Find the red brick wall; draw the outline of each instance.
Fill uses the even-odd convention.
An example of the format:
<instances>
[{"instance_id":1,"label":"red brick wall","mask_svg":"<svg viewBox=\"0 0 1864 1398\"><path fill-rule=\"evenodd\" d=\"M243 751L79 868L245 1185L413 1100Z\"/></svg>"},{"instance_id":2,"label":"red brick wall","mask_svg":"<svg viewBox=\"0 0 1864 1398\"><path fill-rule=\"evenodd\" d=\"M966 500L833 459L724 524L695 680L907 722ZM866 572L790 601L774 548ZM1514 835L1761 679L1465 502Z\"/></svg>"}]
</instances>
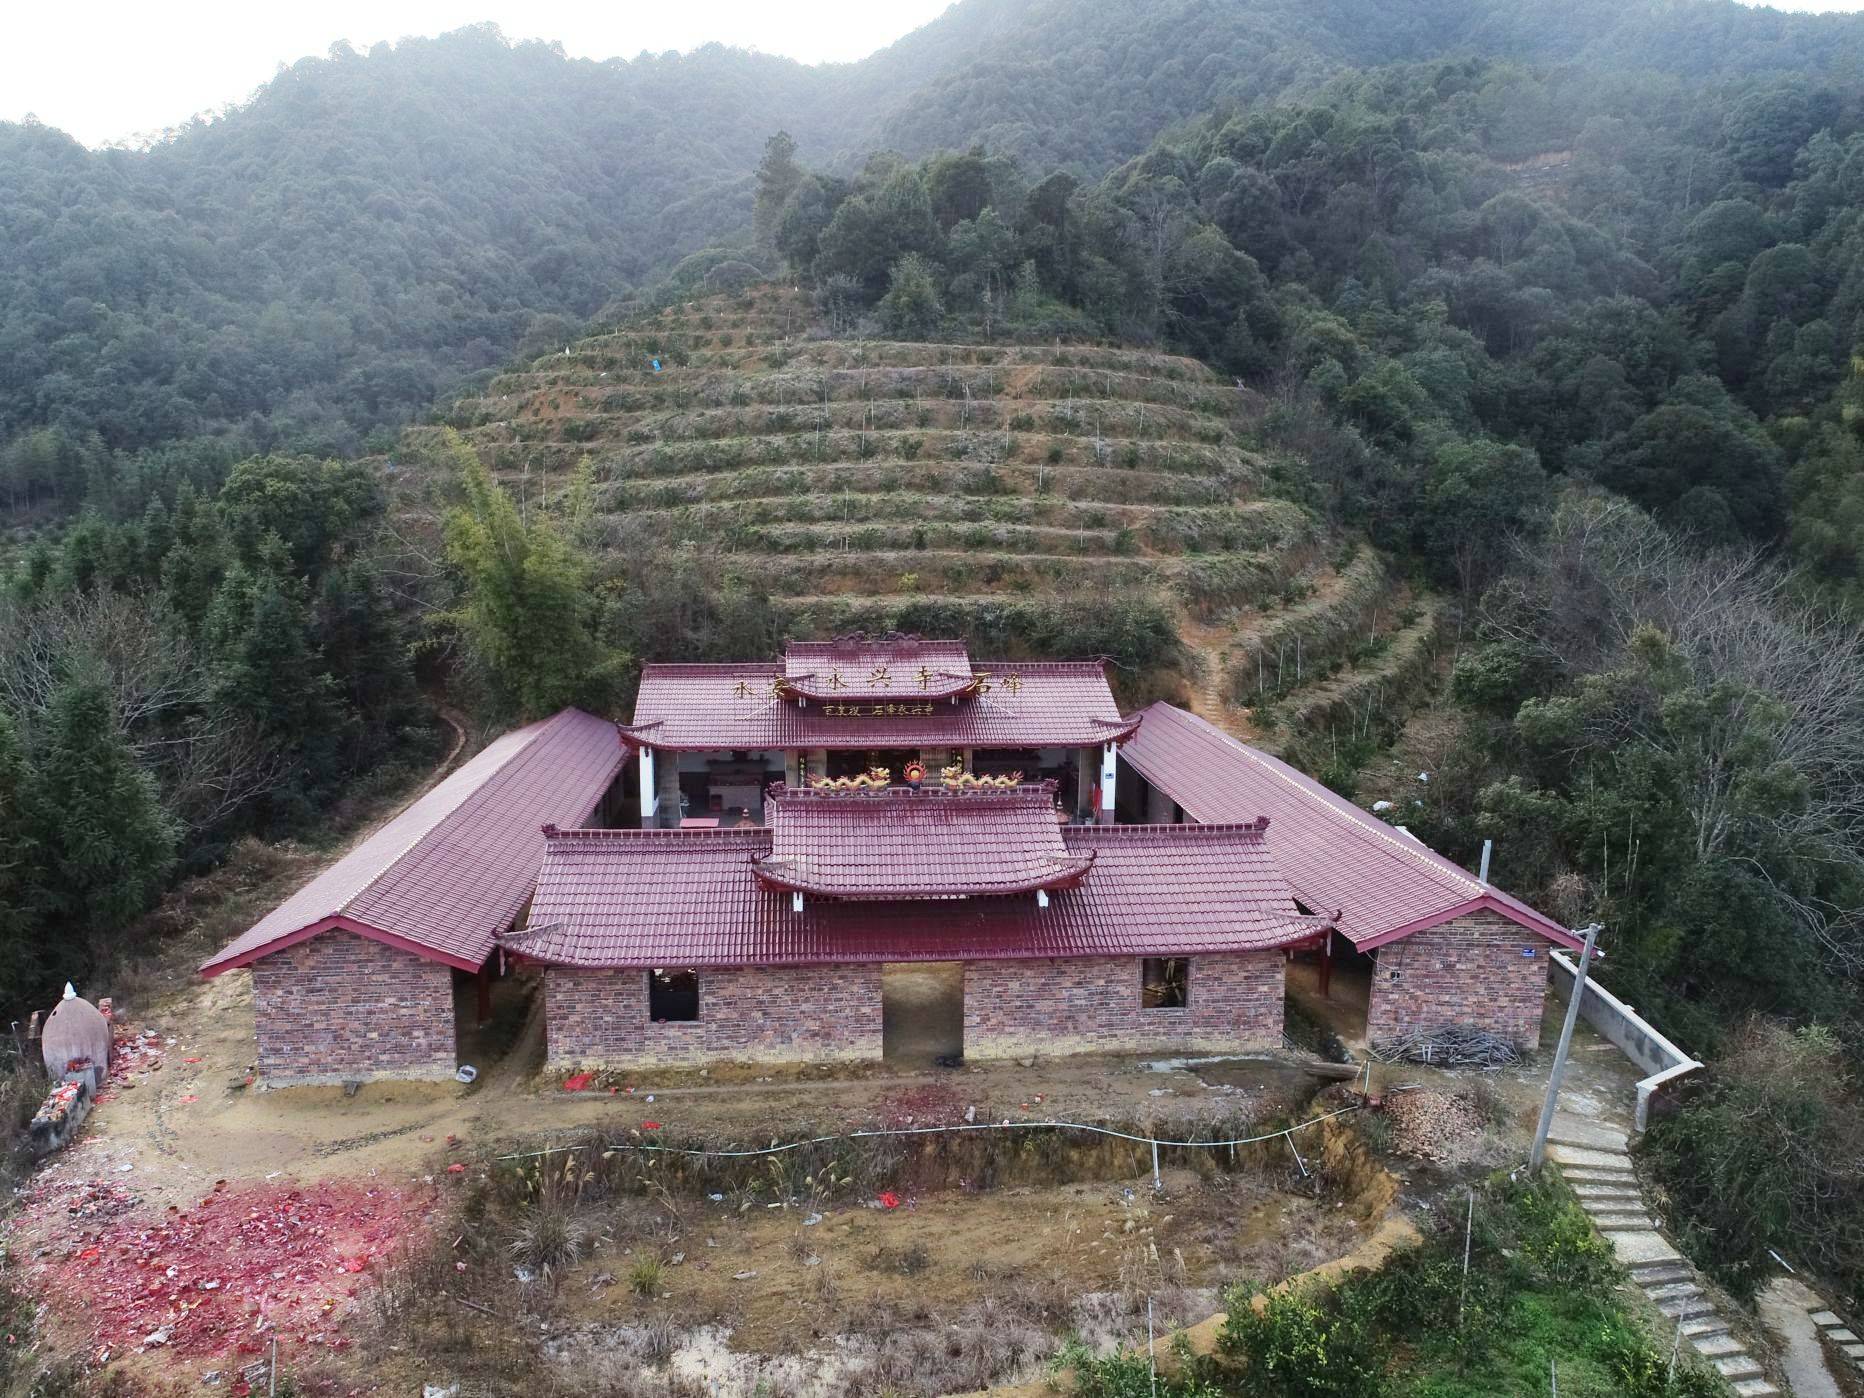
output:
<instances>
[{"instance_id":1,"label":"red brick wall","mask_svg":"<svg viewBox=\"0 0 1864 1398\"><path fill-rule=\"evenodd\" d=\"M1525 1049L1538 1047L1543 1003L1547 987L1550 942L1497 913L1483 910L1380 947L1372 974L1367 1031L1369 1041L1375 1045L1399 1035L1454 1025L1475 1027L1506 1036ZM1522 956L1523 948L1532 948L1533 957Z\"/></svg>"},{"instance_id":2,"label":"red brick wall","mask_svg":"<svg viewBox=\"0 0 1864 1398\"><path fill-rule=\"evenodd\" d=\"M1213 1052L1280 1047L1283 1009L1283 957L1279 951L1190 957L1187 1007L1180 1009L1141 1008L1142 961L1131 957L971 962L965 964L965 1053L978 1058L1044 1054L1145 1051Z\"/></svg>"},{"instance_id":3,"label":"red brick wall","mask_svg":"<svg viewBox=\"0 0 1864 1398\"><path fill-rule=\"evenodd\" d=\"M332 929L252 963L259 1073L268 1085L324 1084L380 1078L449 1079L456 1070L455 1018L451 969L342 930Z\"/></svg>"},{"instance_id":4,"label":"red brick wall","mask_svg":"<svg viewBox=\"0 0 1864 1398\"><path fill-rule=\"evenodd\" d=\"M546 1025L549 1061L555 1065L606 1063L688 1064L760 1061L878 1059L882 1051L881 967L879 965L700 969L698 1020L655 1024L649 1020L646 970L585 970L551 967L545 971Z\"/></svg>"}]
</instances>

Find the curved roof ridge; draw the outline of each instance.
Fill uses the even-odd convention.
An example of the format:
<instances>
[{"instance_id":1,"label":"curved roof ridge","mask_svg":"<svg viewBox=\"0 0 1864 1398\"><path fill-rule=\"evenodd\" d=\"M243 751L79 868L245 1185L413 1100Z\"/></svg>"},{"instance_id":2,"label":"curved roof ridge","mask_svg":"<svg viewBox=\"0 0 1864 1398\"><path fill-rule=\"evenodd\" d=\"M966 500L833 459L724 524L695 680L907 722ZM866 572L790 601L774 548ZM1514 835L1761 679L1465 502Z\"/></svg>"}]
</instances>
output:
<instances>
[{"instance_id":1,"label":"curved roof ridge","mask_svg":"<svg viewBox=\"0 0 1864 1398\"><path fill-rule=\"evenodd\" d=\"M771 832L767 826L746 825L726 828L675 827L671 828L564 828L544 827L546 842L555 843L570 841L612 841L684 843L726 843L736 840L752 843L767 843Z\"/></svg>"},{"instance_id":2,"label":"curved roof ridge","mask_svg":"<svg viewBox=\"0 0 1864 1398\"><path fill-rule=\"evenodd\" d=\"M853 807L865 802L878 806L888 801L943 800L996 801L1006 803L1016 800L1049 803L1059 785L1055 779L1049 778L1007 786L988 785L968 786L925 786L918 788L891 785L875 788L820 786L772 786L771 791L779 800L794 799L845 801Z\"/></svg>"},{"instance_id":3,"label":"curved roof ridge","mask_svg":"<svg viewBox=\"0 0 1864 1398\"><path fill-rule=\"evenodd\" d=\"M853 901L919 901L951 898L1008 896L1040 890L1051 891L1087 876L1095 861L1096 851L1081 855L1039 855L1033 867L1012 877L992 880L988 876L913 887L901 884L856 888L816 878L801 869L802 859L770 857L752 859L753 872L760 881L778 889Z\"/></svg>"},{"instance_id":4,"label":"curved roof ridge","mask_svg":"<svg viewBox=\"0 0 1864 1398\"><path fill-rule=\"evenodd\" d=\"M1270 825L1269 817L1262 816L1246 821L1091 825L1069 826L1063 832L1065 838L1131 840L1146 837L1156 837L1176 840L1209 838L1227 836L1264 837Z\"/></svg>"}]
</instances>

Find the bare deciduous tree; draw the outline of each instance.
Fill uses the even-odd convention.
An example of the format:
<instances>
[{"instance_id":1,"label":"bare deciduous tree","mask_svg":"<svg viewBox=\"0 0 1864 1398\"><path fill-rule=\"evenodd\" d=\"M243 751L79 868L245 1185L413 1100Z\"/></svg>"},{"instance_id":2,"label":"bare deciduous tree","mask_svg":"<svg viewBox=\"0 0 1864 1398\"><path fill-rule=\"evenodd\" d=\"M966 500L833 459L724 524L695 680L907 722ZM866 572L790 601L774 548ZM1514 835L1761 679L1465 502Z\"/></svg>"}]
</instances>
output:
<instances>
[{"instance_id":1,"label":"bare deciduous tree","mask_svg":"<svg viewBox=\"0 0 1864 1398\"><path fill-rule=\"evenodd\" d=\"M1811 894L1755 856L1757 848L1790 849L1795 859L1864 877L1864 628L1808 598L1796 577L1755 551L1699 552L1622 499L1585 495L1564 501L1545 540L1517 548L1517 568L1483 603L1483 620L1490 633L1507 638L1539 664L1574 681L1625 669L1640 631L1656 630L1686 665L1688 689L1703 702L1704 719L1680 736L1677 727L1654 721L1660 696L1630 693L1591 708L1584 743L1598 749L1637 743L1663 746L1685 777L1697 859L1734 861L1769 886L1830 959L1852 973L1864 970L1864 907L1841 907ZM1744 776L1758 766L1790 774L1801 785L1802 799L1761 807L1744 799Z\"/></svg>"},{"instance_id":2,"label":"bare deciduous tree","mask_svg":"<svg viewBox=\"0 0 1864 1398\"><path fill-rule=\"evenodd\" d=\"M167 624L155 600L147 594L73 591L33 602L0 601L0 706L29 721L48 707L62 686L80 676L100 679L110 694L119 731L139 764L155 775L167 813L190 830L206 830L281 784L288 764L251 722L216 705L210 664L177 628Z\"/></svg>"}]
</instances>

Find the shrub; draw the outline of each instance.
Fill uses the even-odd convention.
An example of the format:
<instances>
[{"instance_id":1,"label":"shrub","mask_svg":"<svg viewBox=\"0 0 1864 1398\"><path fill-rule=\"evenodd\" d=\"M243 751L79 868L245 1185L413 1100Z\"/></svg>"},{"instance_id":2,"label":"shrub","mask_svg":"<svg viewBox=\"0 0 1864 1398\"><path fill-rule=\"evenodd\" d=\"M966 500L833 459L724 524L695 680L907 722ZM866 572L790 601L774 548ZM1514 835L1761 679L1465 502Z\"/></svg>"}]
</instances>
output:
<instances>
[{"instance_id":1,"label":"shrub","mask_svg":"<svg viewBox=\"0 0 1864 1398\"><path fill-rule=\"evenodd\" d=\"M1195 1365L1182 1374L1154 1376L1151 1362L1145 1355L1123 1354L1099 1358L1077 1340L1065 1344L1052 1361L1052 1371L1069 1370L1073 1377L1072 1392L1076 1398L1223 1398L1226 1390L1201 1375Z\"/></svg>"},{"instance_id":2,"label":"shrub","mask_svg":"<svg viewBox=\"0 0 1864 1398\"><path fill-rule=\"evenodd\" d=\"M1521 1189L1512 1214L1519 1224L1518 1246L1521 1257L1557 1287L1597 1290L1605 1285L1613 1273L1612 1252L1575 1202L1552 1184Z\"/></svg>"},{"instance_id":3,"label":"shrub","mask_svg":"<svg viewBox=\"0 0 1864 1398\"><path fill-rule=\"evenodd\" d=\"M1243 1364L1243 1391L1257 1398L1374 1398L1384 1390L1384 1360L1361 1305L1344 1303L1339 1297L1295 1289L1266 1293L1249 1286L1233 1289L1226 1298L1228 1314L1218 1343L1221 1354Z\"/></svg>"},{"instance_id":4,"label":"shrub","mask_svg":"<svg viewBox=\"0 0 1864 1398\"><path fill-rule=\"evenodd\" d=\"M1686 1250L1736 1293L1747 1295L1772 1271L1768 1247L1790 1245L1845 1286L1853 1305L1864 1304L1864 1130L1842 1045L1834 1034L1815 1026L1795 1030L1757 1019L1747 1026L1730 1054L1715 1066L1708 1082L1678 1113L1655 1121L1639 1145L1682 1217L1681 1240Z\"/></svg>"}]
</instances>

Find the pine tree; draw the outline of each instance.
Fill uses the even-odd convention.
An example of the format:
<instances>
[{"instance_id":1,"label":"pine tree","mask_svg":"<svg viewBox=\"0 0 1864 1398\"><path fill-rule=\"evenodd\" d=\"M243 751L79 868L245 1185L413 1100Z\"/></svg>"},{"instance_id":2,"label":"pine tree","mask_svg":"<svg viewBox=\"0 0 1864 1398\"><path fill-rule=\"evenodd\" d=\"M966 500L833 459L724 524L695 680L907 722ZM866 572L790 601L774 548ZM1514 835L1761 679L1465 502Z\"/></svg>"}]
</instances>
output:
<instances>
[{"instance_id":1,"label":"pine tree","mask_svg":"<svg viewBox=\"0 0 1864 1398\"><path fill-rule=\"evenodd\" d=\"M26 789L25 761L11 717L0 709L0 909L17 910L26 906L33 866L21 801ZM25 918L0 922L0 994L15 1004L30 990L30 955L25 939L29 924Z\"/></svg>"},{"instance_id":2,"label":"pine tree","mask_svg":"<svg viewBox=\"0 0 1864 1398\"><path fill-rule=\"evenodd\" d=\"M290 573L291 561L285 544L271 535L259 544L255 565L234 564L216 592L201 634L214 662L214 702L246 718L281 751L290 754L298 771L301 796L337 776L341 751L355 724L325 663L312 622L308 585ZM273 799L289 799L289 791Z\"/></svg>"},{"instance_id":3,"label":"pine tree","mask_svg":"<svg viewBox=\"0 0 1864 1398\"><path fill-rule=\"evenodd\" d=\"M753 233L758 246L773 247L785 205L804 180L805 173L795 159L796 143L787 131L779 131L768 139L756 175L756 190L753 209Z\"/></svg>"},{"instance_id":4,"label":"pine tree","mask_svg":"<svg viewBox=\"0 0 1864 1398\"><path fill-rule=\"evenodd\" d=\"M164 885L175 858L175 833L162 810L153 778L139 767L119 731L107 687L94 680L80 678L58 691L37 728L30 773L20 803L38 877L27 904L29 920L52 937L47 952L66 952L71 934L111 936L149 907ZM61 979L65 973L49 960L45 968Z\"/></svg>"},{"instance_id":5,"label":"pine tree","mask_svg":"<svg viewBox=\"0 0 1864 1398\"><path fill-rule=\"evenodd\" d=\"M878 307L880 318L888 333L901 339L926 339L936 332L943 319L943 311L932 270L925 260L916 253L908 253L895 263L889 272L889 288Z\"/></svg>"}]
</instances>

